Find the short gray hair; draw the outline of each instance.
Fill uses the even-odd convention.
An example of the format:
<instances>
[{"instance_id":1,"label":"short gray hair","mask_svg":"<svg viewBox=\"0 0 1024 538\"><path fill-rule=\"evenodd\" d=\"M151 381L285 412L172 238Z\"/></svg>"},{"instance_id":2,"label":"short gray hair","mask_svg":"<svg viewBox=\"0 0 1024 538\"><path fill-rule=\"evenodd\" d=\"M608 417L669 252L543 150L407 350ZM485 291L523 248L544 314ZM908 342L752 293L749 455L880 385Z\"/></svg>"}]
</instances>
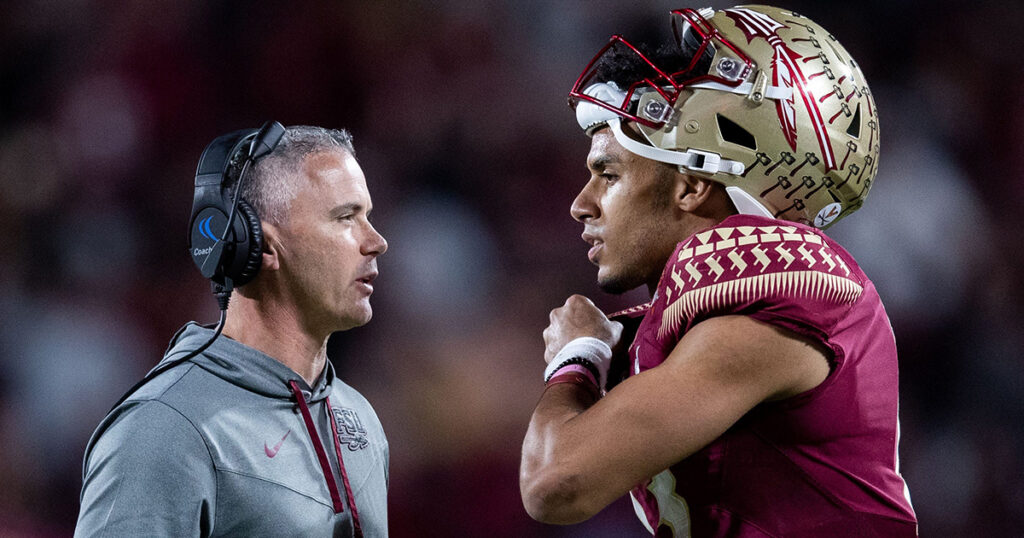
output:
<instances>
[{"instance_id":1,"label":"short gray hair","mask_svg":"<svg viewBox=\"0 0 1024 538\"><path fill-rule=\"evenodd\" d=\"M242 189L241 197L253 207L261 219L274 224L281 224L286 218L288 208L301 186L295 180L305 158L312 154L335 150L344 150L354 157L355 153L351 135L346 129L327 129L322 127L301 125L287 127L284 135L274 150L251 166Z\"/></svg>"}]
</instances>

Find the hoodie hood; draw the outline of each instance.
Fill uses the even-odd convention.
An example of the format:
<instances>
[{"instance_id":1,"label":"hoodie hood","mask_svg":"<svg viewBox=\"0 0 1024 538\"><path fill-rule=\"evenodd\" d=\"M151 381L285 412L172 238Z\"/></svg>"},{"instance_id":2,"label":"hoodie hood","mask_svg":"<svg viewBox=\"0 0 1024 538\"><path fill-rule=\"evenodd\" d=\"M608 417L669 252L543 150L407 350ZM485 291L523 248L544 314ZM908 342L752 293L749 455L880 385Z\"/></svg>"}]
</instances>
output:
<instances>
[{"instance_id":1,"label":"hoodie hood","mask_svg":"<svg viewBox=\"0 0 1024 538\"><path fill-rule=\"evenodd\" d=\"M294 398L288 382L296 381L308 402L316 402L325 399L330 393L335 374L331 361L327 361L323 372L312 387L297 373L274 358L221 334L204 352L186 362L193 363L212 374L240 387L267 397L285 399ZM162 361L156 368L169 361L180 358L198 348L213 336L214 330L190 321L178 331L172 339Z\"/></svg>"},{"instance_id":2,"label":"hoodie hood","mask_svg":"<svg viewBox=\"0 0 1024 538\"><path fill-rule=\"evenodd\" d=\"M146 380L104 418L87 444L83 465L83 507L90 503L90 496L106 496L108 504L96 509L95 528L104 530L115 521L152 521L138 516L134 507L139 501L148 507L143 513L162 514L183 497L190 502L200 499L204 517L195 510L170 510L161 521L184 517L181 529L195 528L197 516L224 529L212 534L269 534L287 536L363 536L386 536L387 443L378 419L366 399L336 376L329 362L311 388L297 373L270 356L221 334L212 342L213 329L190 322L174 335L163 359ZM120 485L128 480L137 480L132 496L143 496L147 502L127 498ZM153 534L151 528L128 532L110 531L125 535ZM357 505L369 507L362 520ZM331 508L331 515L318 511L325 505ZM209 342L202 354L191 355Z\"/></svg>"}]
</instances>

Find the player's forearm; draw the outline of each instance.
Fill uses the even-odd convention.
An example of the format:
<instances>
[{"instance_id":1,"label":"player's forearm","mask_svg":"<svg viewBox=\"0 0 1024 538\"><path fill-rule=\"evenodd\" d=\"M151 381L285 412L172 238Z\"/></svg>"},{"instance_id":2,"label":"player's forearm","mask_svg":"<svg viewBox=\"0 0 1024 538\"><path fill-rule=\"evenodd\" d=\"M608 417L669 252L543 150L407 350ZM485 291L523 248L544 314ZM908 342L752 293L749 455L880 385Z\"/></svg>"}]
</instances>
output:
<instances>
[{"instance_id":1,"label":"player's forearm","mask_svg":"<svg viewBox=\"0 0 1024 538\"><path fill-rule=\"evenodd\" d=\"M586 480L579 472L573 458L578 455L569 422L594 404L596 399L590 392L578 386L570 384L558 384L546 389L534 412L524 441L520 475L520 485L524 506L532 518L545 523L568 524L586 520L604 506L596 506L584 494Z\"/></svg>"}]
</instances>

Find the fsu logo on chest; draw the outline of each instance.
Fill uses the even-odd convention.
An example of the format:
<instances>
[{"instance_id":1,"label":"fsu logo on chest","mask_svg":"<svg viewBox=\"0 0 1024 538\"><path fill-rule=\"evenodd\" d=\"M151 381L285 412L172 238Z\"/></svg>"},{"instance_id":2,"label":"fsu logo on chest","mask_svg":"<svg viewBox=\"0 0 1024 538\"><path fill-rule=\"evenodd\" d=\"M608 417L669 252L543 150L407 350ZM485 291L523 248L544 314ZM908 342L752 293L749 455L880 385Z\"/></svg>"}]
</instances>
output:
<instances>
[{"instance_id":1,"label":"fsu logo on chest","mask_svg":"<svg viewBox=\"0 0 1024 538\"><path fill-rule=\"evenodd\" d=\"M345 446L351 451L360 450L367 447L369 443L367 436L367 432L356 412L351 409L343 407L332 407L332 414L336 424L340 443Z\"/></svg>"}]
</instances>

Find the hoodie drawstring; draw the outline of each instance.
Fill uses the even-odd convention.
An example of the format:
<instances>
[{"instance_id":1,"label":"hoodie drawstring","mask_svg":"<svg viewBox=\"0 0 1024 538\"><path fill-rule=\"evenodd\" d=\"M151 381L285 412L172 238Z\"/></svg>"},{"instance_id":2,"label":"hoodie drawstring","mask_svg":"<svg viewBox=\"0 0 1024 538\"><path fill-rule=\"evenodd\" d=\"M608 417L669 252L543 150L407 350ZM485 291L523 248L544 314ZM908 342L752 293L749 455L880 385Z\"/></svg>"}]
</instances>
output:
<instances>
[{"instance_id":1,"label":"hoodie drawstring","mask_svg":"<svg viewBox=\"0 0 1024 538\"><path fill-rule=\"evenodd\" d=\"M344 508L326 453L321 442L306 401L298 384L294 379L288 382L298 403L308 433L315 450L326 482L330 493L335 513L342 513ZM326 401L336 453L349 505L352 512L352 517L356 538L362 538L362 533L354 500L343 461L338 434L328 399Z\"/></svg>"},{"instance_id":2,"label":"hoodie drawstring","mask_svg":"<svg viewBox=\"0 0 1024 538\"><path fill-rule=\"evenodd\" d=\"M334 419L333 412L329 398L325 398L329 416L329 421L332 431L334 444L341 474L343 481L349 506L351 510L355 531L356 537L361 538L362 534L361 529L358 512L342 457L342 453L340 443L336 422Z\"/></svg>"}]
</instances>

